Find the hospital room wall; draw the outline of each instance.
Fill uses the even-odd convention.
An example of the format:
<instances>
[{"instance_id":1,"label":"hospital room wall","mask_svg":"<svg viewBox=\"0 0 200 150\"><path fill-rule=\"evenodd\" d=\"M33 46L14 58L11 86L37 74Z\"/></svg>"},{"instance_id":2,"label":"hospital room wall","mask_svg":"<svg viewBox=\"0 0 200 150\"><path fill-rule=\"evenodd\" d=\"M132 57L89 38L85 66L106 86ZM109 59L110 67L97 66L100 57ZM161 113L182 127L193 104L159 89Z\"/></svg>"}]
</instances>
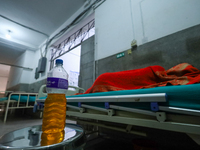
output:
<instances>
[{"instance_id":1,"label":"hospital room wall","mask_svg":"<svg viewBox=\"0 0 200 150\"><path fill-rule=\"evenodd\" d=\"M96 63L96 77L105 72L112 72L142 68L153 65L162 65L166 70L180 63L190 63L200 70L200 63L199 59L200 55L200 47L199 43L200 39L200 20L199 16L200 12L200 1L195 0L191 1L182 0L172 1L157 1L151 0L152 4L145 0L139 1L140 0L131 1L133 13L133 28L130 27L131 19L119 18L127 14L130 16L130 9L128 9L129 0L124 0L127 10L116 8L116 5L123 5L122 1L116 0L116 3L112 3L108 0L98 8L95 13L96 31L95 37L96 39L95 43ZM131 49L131 45L130 44L132 39L136 39L138 46ZM125 56L117 59L116 54L124 52ZM115 11L116 15L109 11L109 9ZM104 10L108 15L102 15ZM131 32L127 36L127 29ZM121 33L117 36L115 32Z\"/></svg>"},{"instance_id":2,"label":"hospital room wall","mask_svg":"<svg viewBox=\"0 0 200 150\"><path fill-rule=\"evenodd\" d=\"M112 56L120 52L122 52L131 48L131 41L135 39L139 47L147 44L182 30L200 24L199 12L200 8L200 1L198 0L189 1L185 0L168 1L162 0L158 1L154 0L150 1L146 0L110 0L106 1L95 10L95 60L99 61ZM49 69L50 50L47 54L47 61L46 72L41 74L38 80L34 79L35 69L41 56L39 50L34 53L36 54L31 54L31 52L27 52L26 58L27 57L26 61L30 60L33 70L29 71L18 68L12 68L9 79L8 88L18 85L20 83L31 84L31 85L35 84L39 85L43 84L46 77L46 73ZM83 8L76 11L76 13L51 35L51 37L59 31L71 21L79 14L82 12ZM20 61L25 67L25 53L21 56L23 59L16 63L20 65ZM145 52L151 52L151 47L147 46ZM33 86L30 88L34 91L38 89ZM144 66L142 65L137 65L137 67ZM102 68L97 68L98 71ZM105 66L108 68L110 65ZM148 53L144 54L148 56Z\"/></svg>"},{"instance_id":3,"label":"hospital room wall","mask_svg":"<svg viewBox=\"0 0 200 150\"><path fill-rule=\"evenodd\" d=\"M33 70L30 69L33 69L35 62L34 63L35 57L35 52L33 51L27 50L19 56L15 61L14 63L16 66L20 66L25 68L21 68L12 66L10 69L9 78L8 76L8 81L6 89L8 90L17 91L27 91L28 89L29 83L30 85L30 80L33 75ZM31 68L29 69L24 69L26 68Z\"/></svg>"},{"instance_id":4,"label":"hospital room wall","mask_svg":"<svg viewBox=\"0 0 200 150\"><path fill-rule=\"evenodd\" d=\"M168 36L173 35L170 40L166 41L163 39L162 42L164 41L166 46L170 42L177 36L172 34L194 26L200 24L199 12L200 8L200 1L196 0L191 1L183 0L170 1L160 0L161 1L154 0L150 1L146 0L110 0L106 1L95 10L95 60L100 62L96 65L97 69L97 75L106 71L112 68L116 71L112 65L117 64L120 60L118 62L114 61L105 67L105 63L104 59L109 58L118 53L130 49L132 40L136 40L138 47L137 51L138 59L131 57L131 60L135 60L138 61L134 64L136 69L142 67L149 65L160 64L154 61L148 62L158 56L159 60L158 61L165 63L162 59L166 59L163 56L169 49L163 50L162 55L161 52L154 49L151 52L151 47L153 40L155 45L159 43L155 41ZM31 78L32 90L39 87L35 85L40 85L45 83L46 73L42 73L44 74L40 74L40 78L36 80L33 76ZM81 7L76 13L51 35L52 36L55 34L68 24L79 14L84 10ZM126 70L130 64L131 61L128 62L129 58L128 60L126 56L126 64L120 63L125 65L121 67L121 70ZM64 40L60 38L53 42L55 45ZM170 55L174 56L172 52L170 52L169 57L166 61L170 60ZM48 58L47 65L48 63L50 56L50 52L49 50L47 60ZM69 31L64 37L73 33ZM38 54L37 58L40 59L39 52L37 52ZM49 66L47 66L46 71L49 71ZM174 62L168 65L169 66L176 63ZM177 53L185 53L180 51ZM159 52L163 57L160 57ZM31 74L34 75L34 70ZM144 60L146 57L148 61ZM74 31L72 27L71 31ZM193 32L188 33L192 34ZM178 35L182 36L181 34ZM178 39L173 40L175 41ZM142 60L143 62L139 61Z\"/></svg>"},{"instance_id":5,"label":"hospital room wall","mask_svg":"<svg viewBox=\"0 0 200 150\"><path fill-rule=\"evenodd\" d=\"M200 10L200 0L194 0L190 1L186 0L178 0L174 1L158 0L160 1L154 0L149 1L147 0L114 0L116 1L110 0L105 2L95 10L95 52L96 50L95 60L101 59L131 48L131 44L132 40L136 40L138 46L142 45L169 35L196 25L200 24L200 16L199 18Z\"/></svg>"},{"instance_id":6,"label":"hospital room wall","mask_svg":"<svg viewBox=\"0 0 200 150\"><path fill-rule=\"evenodd\" d=\"M38 67L39 59L42 57L41 54L40 50L38 50L35 52L35 56L33 57L35 57L33 65L33 69L30 77L30 81L28 89L29 92L38 92L40 87L42 86L40 85L46 84L47 71L48 72L50 68L50 50L47 54L46 59L47 57L45 72L41 73L39 73L39 78L37 79L35 78L36 68Z\"/></svg>"},{"instance_id":7,"label":"hospital room wall","mask_svg":"<svg viewBox=\"0 0 200 150\"><path fill-rule=\"evenodd\" d=\"M5 88L7 84L8 77L2 77L0 76L0 82L2 83L0 84L0 91L5 91ZM0 97L2 96L0 95ZM1 93L0 93L1 94Z\"/></svg>"}]
</instances>

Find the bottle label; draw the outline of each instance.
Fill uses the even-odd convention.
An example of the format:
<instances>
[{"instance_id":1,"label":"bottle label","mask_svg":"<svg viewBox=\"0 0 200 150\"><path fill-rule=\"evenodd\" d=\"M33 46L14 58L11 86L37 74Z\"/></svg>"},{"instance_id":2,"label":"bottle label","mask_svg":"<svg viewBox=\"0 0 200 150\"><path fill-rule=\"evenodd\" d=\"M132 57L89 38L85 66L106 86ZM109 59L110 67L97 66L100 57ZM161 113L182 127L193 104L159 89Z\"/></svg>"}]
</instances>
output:
<instances>
[{"instance_id":1,"label":"bottle label","mask_svg":"<svg viewBox=\"0 0 200 150\"><path fill-rule=\"evenodd\" d=\"M47 85L45 85L49 88L57 88L64 89L68 89L68 80L60 78L48 77L47 80Z\"/></svg>"}]
</instances>

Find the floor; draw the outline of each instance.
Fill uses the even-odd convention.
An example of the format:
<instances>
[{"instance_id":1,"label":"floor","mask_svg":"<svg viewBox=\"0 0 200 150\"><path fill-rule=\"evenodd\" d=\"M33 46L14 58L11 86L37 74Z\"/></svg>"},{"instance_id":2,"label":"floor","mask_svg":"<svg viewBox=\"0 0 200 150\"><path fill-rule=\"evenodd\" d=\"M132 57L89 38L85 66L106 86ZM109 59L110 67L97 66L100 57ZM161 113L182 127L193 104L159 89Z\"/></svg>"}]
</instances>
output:
<instances>
[{"instance_id":1,"label":"floor","mask_svg":"<svg viewBox=\"0 0 200 150\"><path fill-rule=\"evenodd\" d=\"M87 142L85 147L84 150L134 150L134 147L132 143L128 141L129 142L122 140L117 140L113 138L112 139L108 139L101 136L102 137L99 137L93 140Z\"/></svg>"},{"instance_id":2,"label":"floor","mask_svg":"<svg viewBox=\"0 0 200 150\"><path fill-rule=\"evenodd\" d=\"M4 125L3 120L0 120L0 136L1 136L11 131L26 127L36 125L38 125L42 123L42 120L40 119L32 119L28 117L23 116L23 118L21 117L13 117L8 118L7 122Z\"/></svg>"}]
</instances>

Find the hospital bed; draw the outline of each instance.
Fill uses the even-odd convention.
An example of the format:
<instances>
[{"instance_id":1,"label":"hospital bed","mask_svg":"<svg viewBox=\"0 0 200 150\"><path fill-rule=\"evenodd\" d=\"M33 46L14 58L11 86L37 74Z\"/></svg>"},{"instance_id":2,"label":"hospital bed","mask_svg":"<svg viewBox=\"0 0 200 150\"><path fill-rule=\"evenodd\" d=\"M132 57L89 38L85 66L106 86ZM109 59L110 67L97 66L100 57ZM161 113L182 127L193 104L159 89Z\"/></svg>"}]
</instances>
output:
<instances>
[{"instance_id":1,"label":"hospital bed","mask_svg":"<svg viewBox=\"0 0 200 150\"><path fill-rule=\"evenodd\" d=\"M185 133L191 137L195 141L200 145L200 84L192 84L190 85L186 85L168 86L143 89L129 90L115 91L94 93L78 95L70 96L66 96L67 102L67 116L70 117L77 118L81 122L90 123L102 127L107 127L103 124L98 122L121 123L127 127L119 130L138 135L142 136L146 136L145 132L134 131L133 128L135 126L151 128L178 132ZM36 100L37 103L43 103L45 100L45 98L41 98ZM100 121L95 123L94 120ZM114 129L114 127L109 127ZM91 120L93 121L86 121Z\"/></svg>"},{"instance_id":2,"label":"hospital bed","mask_svg":"<svg viewBox=\"0 0 200 150\"><path fill-rule=\"evenodd\" d=\"M11 93L6 97L0 98L0 103L5 104L6 104L4 119L4 123L6 123L8 112L9 110L18 109L32 108L34 109L36 105L36 99L40 97L43 97L47 95L45 91L46 85L42 85L40 88L38 93L34 93L18 92L7 91L4 93ZM72 95L79 92L79 91L83 91L84 92L85 90L81 88L73 86L69 86L69 90L67 91L66 95Z\"/></svg>"},{"instance_id":3,"label":"hospital bed","mask_svg":"<svg viewBox=\"0 0 200 150\"><path fill-rule=\"evenodd\" d=\"M1 104L5 104L6 105L5 110L4 119L4 123L6 123L7 117L9 110L19 109L32 108L34 107L35 101L37 97L38 93L34 93L18 92L7 91L4 93L11 93L6 97L0 98L0 102Z\"/></svg>"}]
</instances>

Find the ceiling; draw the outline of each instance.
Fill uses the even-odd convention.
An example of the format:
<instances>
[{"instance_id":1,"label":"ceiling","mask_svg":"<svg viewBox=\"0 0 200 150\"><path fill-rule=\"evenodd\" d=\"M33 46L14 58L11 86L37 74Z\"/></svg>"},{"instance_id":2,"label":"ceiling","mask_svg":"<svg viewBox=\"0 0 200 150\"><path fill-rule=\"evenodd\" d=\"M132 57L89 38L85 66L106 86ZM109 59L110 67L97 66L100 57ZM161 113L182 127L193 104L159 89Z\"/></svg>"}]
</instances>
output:
<instances>
[{"instance_id":1,"label":"ceiling","mask_svg":"<svg viewBox=\"0 0 200 150\"><path fill-rule=\"evenodd\" d=\"M0 15L10 19L21 24L42 32L48 35L50 35L57 29L73 14L83 5L86 0L0 0ZM46 40L46 36L42 34L36 32L23 27L4 18L0 17L0 63L13 64L14 60L26 50L37 50L40 45ZM5 36L9 29L11 37L8 41Z\"/></svg>"},{"instance_id":2,"label":"ceiling","mask_svg":"<svg viewBox=\"0 0 200 150\"><path fill-rule=\"evenodd\" d=\"M57 29L73 14L83 5L86 0L0 0L0 15L10 19L21 24L42 32L48 35L50 35ZM10 66L1 64L14 64L16 58L20 56L25 50L37 50L40 45L46 40L46 36L28 29L27 29L0 16L0 77L8 77L10 68ZM9 29L11 37L9 40L5 36Z\"/></svg>"}]
</instances>

